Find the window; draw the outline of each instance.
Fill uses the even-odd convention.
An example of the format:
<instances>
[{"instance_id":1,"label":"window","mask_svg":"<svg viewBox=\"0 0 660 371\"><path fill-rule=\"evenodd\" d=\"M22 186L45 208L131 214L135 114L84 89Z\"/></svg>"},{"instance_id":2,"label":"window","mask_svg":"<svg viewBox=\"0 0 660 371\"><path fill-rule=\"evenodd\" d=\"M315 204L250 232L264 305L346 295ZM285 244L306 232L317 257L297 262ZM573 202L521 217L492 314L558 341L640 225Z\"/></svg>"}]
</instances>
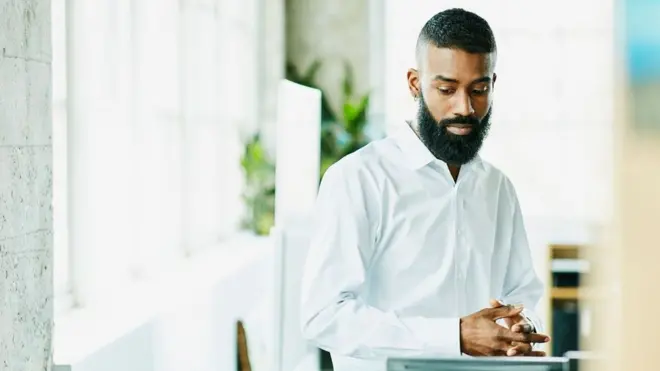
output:
<instances>
[{"instance_id":1,"label":"window","mask_svg":"<svg viewBox=\"0 0 660 371\"><path fill-rule=\"evenodd\" d=\"M56 277L58 299L70 292L78 305L94 304L122 291L135 280L157 278L186 256L221 243L237 232L242 210L242 172L240 165L243 136L256 128L258 109L256 90L258 44L252 26L257 13L256 2L228 1L206 4L193 1L165 0L105 0L101 1L67 0L66 21L64 0L53 0L54 137L55 149Z\"/></svg>"}]
</instances>

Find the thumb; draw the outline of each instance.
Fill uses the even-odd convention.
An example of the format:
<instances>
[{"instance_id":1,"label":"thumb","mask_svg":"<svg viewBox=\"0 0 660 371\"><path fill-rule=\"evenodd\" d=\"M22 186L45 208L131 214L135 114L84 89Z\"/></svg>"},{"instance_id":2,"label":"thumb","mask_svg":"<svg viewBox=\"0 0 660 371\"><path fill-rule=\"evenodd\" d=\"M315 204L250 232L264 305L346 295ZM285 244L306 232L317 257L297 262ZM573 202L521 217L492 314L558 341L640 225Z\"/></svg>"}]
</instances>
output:
<instances>
[{"instance_id":1,"label":"thumb","mask_svg":"<svg viewBox=\"0 0 660 371\"><path fill-rule=\"evenodd\" d=\"M496 320L503 318L513 317L520 314L523 309L522 305L506 305L495 308L489 309L488 313L491 319Z\"/></svg>"}]
</instances>

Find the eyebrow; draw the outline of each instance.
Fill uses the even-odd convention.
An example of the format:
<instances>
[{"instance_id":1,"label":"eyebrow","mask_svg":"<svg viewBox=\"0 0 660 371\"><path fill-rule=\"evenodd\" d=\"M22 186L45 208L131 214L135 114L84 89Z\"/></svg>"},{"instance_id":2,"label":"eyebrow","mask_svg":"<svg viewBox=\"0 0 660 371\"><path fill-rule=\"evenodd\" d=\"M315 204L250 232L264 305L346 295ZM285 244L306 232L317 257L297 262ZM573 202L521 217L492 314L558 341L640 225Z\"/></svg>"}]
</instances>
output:
<instances>
[{"instance_id":1,"label":"eyebrow","mask_svg":"<svg viewBox=\"0 0 660 371\"><path fill-rule=\"evenodd\" d=\"M459 81L455 79L449 78L441 75L437 75L431 80L436 81L440 81L452 83L459 83ZM470 85L487 82L490 82L492 79L488 76L483 76L483 77L476 79L470 83Z\"/></svg>"}]
</instances>

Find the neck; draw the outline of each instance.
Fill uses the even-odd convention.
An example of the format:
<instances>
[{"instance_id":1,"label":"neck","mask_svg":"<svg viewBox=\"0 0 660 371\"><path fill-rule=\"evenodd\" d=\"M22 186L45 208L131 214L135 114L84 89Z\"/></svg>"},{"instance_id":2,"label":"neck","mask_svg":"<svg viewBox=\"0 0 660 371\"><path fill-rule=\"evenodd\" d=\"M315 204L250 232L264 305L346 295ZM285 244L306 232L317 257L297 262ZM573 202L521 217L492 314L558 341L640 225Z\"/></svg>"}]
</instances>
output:
<instances>
[{"instance_id":1,"label":"neck","mask_svg":"<svg viewBox=\"0 0 660 371\"><path fill-rule=\"evenodd\" d=\"M456 182L459 174L460 172L460 166L447 165L451 175L454 181Z\"/></svg>"}]
</instances>

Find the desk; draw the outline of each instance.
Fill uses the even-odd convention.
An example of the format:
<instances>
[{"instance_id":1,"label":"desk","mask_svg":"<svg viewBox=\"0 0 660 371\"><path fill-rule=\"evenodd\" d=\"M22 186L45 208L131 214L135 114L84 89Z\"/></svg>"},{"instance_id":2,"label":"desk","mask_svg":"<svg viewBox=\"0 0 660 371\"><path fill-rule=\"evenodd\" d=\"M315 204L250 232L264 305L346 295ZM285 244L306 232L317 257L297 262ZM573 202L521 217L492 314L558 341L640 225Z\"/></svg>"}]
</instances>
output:
<instances>
[{"instance_id":1,"label":"desk","mask_svg":"<svg viewBox=\"0 0 660 371\"><path fill-rule=\"evenodd\" d=\"M431 358L421 357L419 358L397 358L388 360L387 367L387 371L571 371L569 358L549 357L538 358L528 357L461 357Z\"/></svg>"}]
</instances>

